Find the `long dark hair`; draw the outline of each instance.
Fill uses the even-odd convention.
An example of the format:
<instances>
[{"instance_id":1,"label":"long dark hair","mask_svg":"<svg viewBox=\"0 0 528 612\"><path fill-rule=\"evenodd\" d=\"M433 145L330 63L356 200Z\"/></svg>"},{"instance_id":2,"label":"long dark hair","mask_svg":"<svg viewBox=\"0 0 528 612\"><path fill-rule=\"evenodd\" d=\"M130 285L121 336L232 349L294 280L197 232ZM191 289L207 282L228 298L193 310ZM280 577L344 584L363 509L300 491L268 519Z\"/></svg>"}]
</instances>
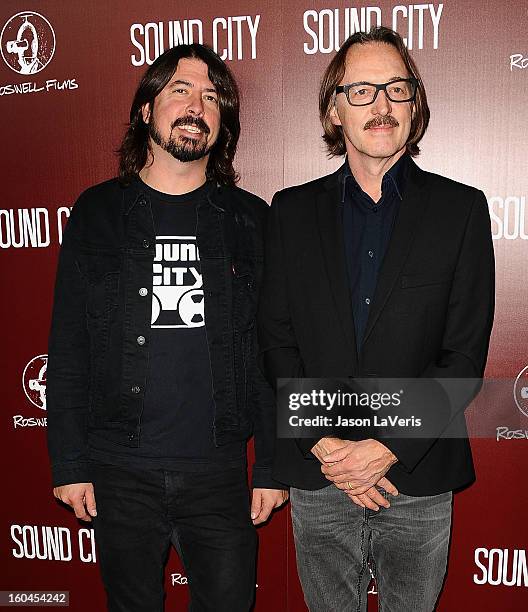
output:
<instances>
[{"instance_id":1,"label":"long dark hair","mask_svg":"<svg viewBox=\"0 0 528 612\"><path fill-rule=\"evenodd\" d=\"M415 110L406 147L408 152L412 156L418 155L420 150L418 144L422 138L428 126L430 114L425 89L417 67L409 53L400 35L391 29L384 27L372 28L368 33L358 32L348 38L343 44L326 69L321 84L319 98L319 106L320 118L324 131L323 138L330 156L337 156L346 154L345 139L342 127L333 124L330 117L330 112L334 104L336 87L341 81L345 73L347 52L355 44L380 43L390 44L397 49L410 75L417 79L418 83L415 102Z\"/></svg>"},{"instance_id":2,"label":"long dark hair","mask_svg":"<svg viewBox=\"0 0 528 612\"><path fill-rule=\"evenodd\" d=\"M239 178L233 166L233 160L235 155L240 132L239 111L239 93L235 79L226 65L212 49L200 44L195 43L188 45L184 44L171 48L158 57L143 75L132 102L128 127L120 147L117 152L119 156L119 179L126 184L146 165L151 150L148 125L143 121L142 108L147 103L152 111L154 101L173 76L180 59L185 58L201 59L208 67L208 75L218 94L221 125L218 137L210 153L206 171L207 178L221 185L234 185Z\"/></svg>"}]
</instances>

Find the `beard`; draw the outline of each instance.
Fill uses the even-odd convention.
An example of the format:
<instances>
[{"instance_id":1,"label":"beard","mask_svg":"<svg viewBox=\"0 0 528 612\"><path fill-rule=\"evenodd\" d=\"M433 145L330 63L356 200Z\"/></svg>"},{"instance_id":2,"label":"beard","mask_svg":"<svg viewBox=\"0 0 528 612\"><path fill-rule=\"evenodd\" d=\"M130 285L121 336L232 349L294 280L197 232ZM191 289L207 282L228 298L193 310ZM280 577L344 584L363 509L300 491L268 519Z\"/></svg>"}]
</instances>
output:
<instances>
[{"instance_id":1,"label":"beard","mask_svg":"<svg viewBox=\"0 0 528 612\"><path fill-rule=\"evenodd\" d=\"M163 138L154 120L150 121L148 127L150 136L155 143L179 161L184 162L189 162L199 160L209 154L211 147L207 147L207 141L203 139L197 139L186 137L182 135L176 138L173 137L173 132L176 127L180 125L191 125L201 129L203 133L207 135L210 131L206 123L201 118L189 117L180 117L171 124L171 131L167 141Z\"/></svg>"}]
</instances>

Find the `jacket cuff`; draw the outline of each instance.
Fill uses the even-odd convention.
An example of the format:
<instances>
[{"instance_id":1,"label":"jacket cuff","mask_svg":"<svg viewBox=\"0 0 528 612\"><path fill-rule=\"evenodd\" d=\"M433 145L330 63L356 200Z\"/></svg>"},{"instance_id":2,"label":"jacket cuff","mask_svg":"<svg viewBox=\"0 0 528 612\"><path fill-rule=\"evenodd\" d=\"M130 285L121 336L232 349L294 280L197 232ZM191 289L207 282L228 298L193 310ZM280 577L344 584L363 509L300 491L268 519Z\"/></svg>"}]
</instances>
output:
<instances>
[{"instance_id":1,"label":"jacket cuff","mask_svg":"<svg viewBox=\"0 0 528 612\"><path fill-rule=\"evenodd\" d=\"M52 486L55 487L62 486L68 484L74 484L79 483L92 482L92 471L90 467L90 462L85 462L65 463L53 465L51 469L52 473Z\"/></svg>"},{"instance_id":2,"label":"jacket cuff","mask_svg":"<svg viewBox=\"0 0 528 612\"><path fill-rule=\"evenodd\" d=\"M311 451L312 447L316 445L320 438L314 439L316 438L304 438L300 439L294 439L297 445L301 451L305 459L311 459L316 460L316 458Z\"/></svg>"},{"instance_id":3,"label":"jacket cuff","mask_svg":"<svg viewBox=\"0 0 528 612\"><path fill-rule=\"evenodd\" d=\"M399 464L406 473L411 473L425 455L436 440L427 438L416 438L412 440L412 444L409 444L409 439L399 438L387 439L381 438L378 441L388 448L397 458Z\"/></svg>"},{"instance_id":4,"label":"jacket cuff","mask_svg":"<svg viewBox=\"0 0 528 612\"><path fill-rule=\"evenodd\" d=\"M283 490L287 490L290 488L288 486L273 479L271 473L272 472L271 468L266 468L253 466L252 475L252 488L262 488Z\"/></svg>"}]
</instances>

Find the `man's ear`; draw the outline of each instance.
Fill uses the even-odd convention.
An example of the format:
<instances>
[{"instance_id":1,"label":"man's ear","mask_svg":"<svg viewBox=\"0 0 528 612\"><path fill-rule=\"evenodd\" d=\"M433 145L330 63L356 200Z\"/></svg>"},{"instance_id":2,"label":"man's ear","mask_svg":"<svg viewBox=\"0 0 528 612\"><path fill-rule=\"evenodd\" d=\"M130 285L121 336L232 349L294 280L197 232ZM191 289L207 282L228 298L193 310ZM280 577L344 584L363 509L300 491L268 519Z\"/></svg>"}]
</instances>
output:
<instances>
[{"instance_id":1,"label":"man's ear","mask_svg":"<svg viewBox=\"0 0 528 612\"><path fill-rule=\"evenodd\" d=\"M338 126L342 126L342 124L338 114L336 106L335 100L334 98L334 102L329 112L329 117L332 124Z\"/></svg>"},{"instance_id":2,"label":"man's ear","mask_svg":"<svg viewBox=\"0 0 528 612\"><path fill-rule=\"evenodd\" d=\"M141 110L142 116L144 123L148 125L150 120L151 112L151 107L150 103L146 103L142 106Z\"/></svg>"}]
</instances>

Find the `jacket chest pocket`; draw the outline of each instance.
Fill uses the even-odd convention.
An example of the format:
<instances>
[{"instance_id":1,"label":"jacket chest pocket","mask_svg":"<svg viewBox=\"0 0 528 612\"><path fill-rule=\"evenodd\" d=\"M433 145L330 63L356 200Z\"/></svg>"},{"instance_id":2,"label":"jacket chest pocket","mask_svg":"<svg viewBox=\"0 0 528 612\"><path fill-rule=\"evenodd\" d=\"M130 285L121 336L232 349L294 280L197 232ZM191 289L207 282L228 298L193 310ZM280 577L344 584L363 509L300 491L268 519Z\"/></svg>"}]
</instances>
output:
<instances>
[{"instance_id":1,"label":"jacket chest pocket","mask_svg":"<svg viewBox=\"0 0 528 612\"><path fill-rule=\"evenodd\" d=\"M118 253L102 253L86 251L81 254L79 262L81 271L87 282L87 295L86 310L89 318L98 318L103 316L116 307L118 300L121 263L121 259Z\"/></svg>"},{"instance_id":2,"label":"jacket chest pocket","mask_svg":"<svg viewBox=\"0 0 528 612\"><path fill-rule=\"evenodd\" d=\"M416 273L403 275L401 278L401 289L407 289L425 287L431 287L445 285L451 282L453 276L448 272L424 272L420 273Z\"/></svg>"},{"instance_id":3,"label":"jacket chest pocket","mask_svg":"<svg viewBox=\"0 0 528 612\"><path fill-rule=\"evenodd\" d=\"M88 317L97 319L104 316L114 309L117 305L119 285L119 279L120 275L119 271L105 273L103 277L95 281L88 282L87 295L87 301L86 308Z\"/></svg>"},{"instance_id":4,"label":"jacket chest pocket","mask_svg":"<svg viewBox=\"0 0 528 612\"><path fill-rule=\"evenodd\" d=\"M420 312L425 312L426 308L437 307L443 308L449 296L452 280L452 276L449 272L439 271L407 274L402 276L399 285L391 296L390 309L394 313L411 315L417 317Z\"/></svg>"}]
</instances>

